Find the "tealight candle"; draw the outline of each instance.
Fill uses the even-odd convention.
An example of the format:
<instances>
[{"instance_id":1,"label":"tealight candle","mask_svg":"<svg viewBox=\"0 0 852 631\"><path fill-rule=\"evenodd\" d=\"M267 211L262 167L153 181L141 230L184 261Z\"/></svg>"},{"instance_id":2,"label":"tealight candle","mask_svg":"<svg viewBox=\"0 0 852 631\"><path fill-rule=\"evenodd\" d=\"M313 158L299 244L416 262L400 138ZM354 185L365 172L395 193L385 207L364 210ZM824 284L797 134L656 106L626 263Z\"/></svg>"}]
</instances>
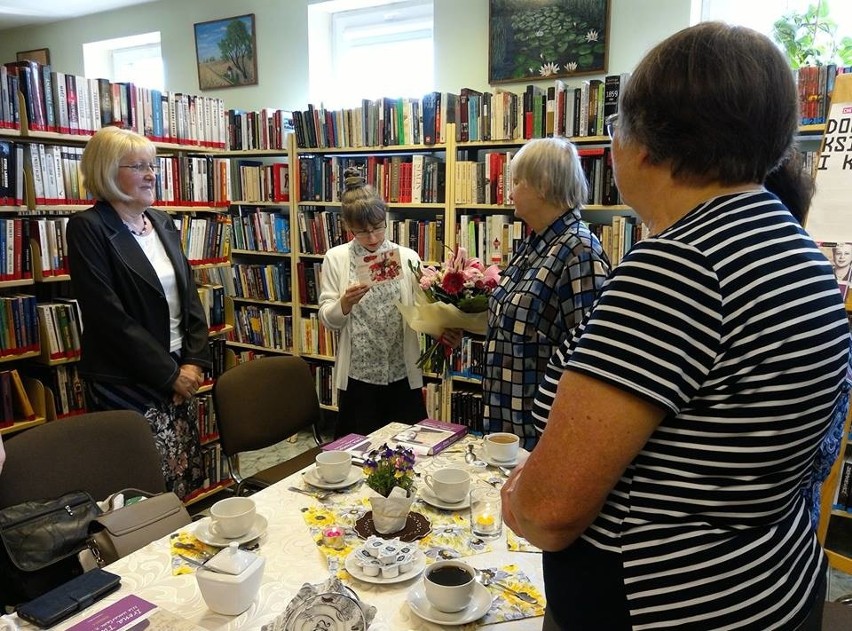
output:
<instances>
[{"instance_id":1,"label":"tealight candle","mask_svg":"<svg viewBox=\"0 0 852 631\"><path fill-rule=\"evenodd\" d=\"M343 529L337 526L331 526L326 528L322 532L323 540L323 544L334 549L341 549L345 546Z\"/></svg>"}]
</instances>

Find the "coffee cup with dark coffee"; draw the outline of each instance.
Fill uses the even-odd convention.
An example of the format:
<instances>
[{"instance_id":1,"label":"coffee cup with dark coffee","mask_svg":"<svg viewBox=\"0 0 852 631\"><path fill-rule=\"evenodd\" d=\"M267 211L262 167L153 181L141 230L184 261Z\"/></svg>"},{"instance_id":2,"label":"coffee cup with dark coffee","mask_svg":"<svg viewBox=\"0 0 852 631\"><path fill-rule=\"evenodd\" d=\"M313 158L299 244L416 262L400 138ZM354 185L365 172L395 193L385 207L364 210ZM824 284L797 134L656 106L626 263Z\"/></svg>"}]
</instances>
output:
<instances>
[{"instance_id":1,"label":"coffee cup with dark coffee","mask_svg":"<svg viewBox=\"0 0 852 631\"><path fill-rule=\"evenodd\" d=\"M475 581L475 569L459 560L446 560L437 562L428 567L424 577L425 595L430 604L437 610L448 613L460 612L469 605L473 594Z\"/></svg>"}]
</instances>

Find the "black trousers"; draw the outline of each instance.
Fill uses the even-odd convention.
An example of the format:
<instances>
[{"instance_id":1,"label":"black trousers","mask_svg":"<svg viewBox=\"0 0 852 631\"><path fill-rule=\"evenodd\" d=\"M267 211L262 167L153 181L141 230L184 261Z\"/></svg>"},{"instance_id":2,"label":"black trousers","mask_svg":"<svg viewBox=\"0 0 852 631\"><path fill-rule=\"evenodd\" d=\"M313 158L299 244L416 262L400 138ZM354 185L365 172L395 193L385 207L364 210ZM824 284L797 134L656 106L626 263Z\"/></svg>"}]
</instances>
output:
<instances>
[{"instance_id":1,"label":"black trousers","mask_svg":"<svg viewBox=\"0 0 852 631\"><path fill-rule=\"evenodd\" d=\"M335 438L351 433L356 433L366 435L390 422L400 422L410 424L423 420L427 416L421 388L410 389L407 378L402 380L385 385L370 384L350 378L347 384L347 389L339 392L339 410Z\"/></svg>"}]
</instances>

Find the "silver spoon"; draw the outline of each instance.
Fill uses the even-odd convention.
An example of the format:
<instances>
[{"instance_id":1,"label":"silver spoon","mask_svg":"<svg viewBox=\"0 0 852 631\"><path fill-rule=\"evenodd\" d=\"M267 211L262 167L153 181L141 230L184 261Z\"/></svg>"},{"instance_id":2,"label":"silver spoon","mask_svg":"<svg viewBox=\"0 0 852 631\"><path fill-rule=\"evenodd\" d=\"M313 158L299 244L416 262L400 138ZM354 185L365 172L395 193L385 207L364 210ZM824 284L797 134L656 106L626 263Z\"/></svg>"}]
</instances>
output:
<instances>
[{"instance_id":1,"label":"silver spoon","mask_svg":"<svg viewBox=\"0 0 852 631\"><path fill-rule=\"evenodd\" d=\"M288 490L306 495L314 498L321 501L327 499L331 493L328 491L310 491L299 488L294 486L289 486Z\"/></svg>"},{"instance_id":2,"label":"silver spoon","mask_svg":"<svg viewBox=\"0 0 852 631\"><path fill-rule=\"evenodd\" d=\"M464 456L464 461L468 464L474 463L477 459L477 457L473 450L473 443L467 445L467 451Z\"/></svg>"},{"instance_id":3,"label":"silver spoon","mask_svg":"<svg viewBox=\"0 0 852 631\"><path fill-rule=\"evenodd\" d=\"M490 569L478 569L476 578L483 586L487 587L491 585L494 585L507 592L514 595L521 600L530 604L538 604L538 600L528 592L515 590L495 579L494 574Z\"/></svg>"}]
</instances>

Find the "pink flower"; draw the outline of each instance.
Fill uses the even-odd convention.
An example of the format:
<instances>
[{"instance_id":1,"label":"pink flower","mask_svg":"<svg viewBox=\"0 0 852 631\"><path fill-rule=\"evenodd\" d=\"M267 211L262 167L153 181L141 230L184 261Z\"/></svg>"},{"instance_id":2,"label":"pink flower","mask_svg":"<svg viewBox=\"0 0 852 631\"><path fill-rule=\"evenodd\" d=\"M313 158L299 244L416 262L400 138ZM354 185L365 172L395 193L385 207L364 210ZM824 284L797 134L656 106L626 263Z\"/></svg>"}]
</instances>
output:
<instances>
[{"instance_id":1,"label":"pink flower","mask_svg":"<svg viewBox=\"0 0 852 631\"><path fill-rule=\"evenodd\" d=\"M500 277L500 268L495 265L490 265L484 272L484 282L486 287L492 289L498 286Z\"/></svg>"}]
</instances>

